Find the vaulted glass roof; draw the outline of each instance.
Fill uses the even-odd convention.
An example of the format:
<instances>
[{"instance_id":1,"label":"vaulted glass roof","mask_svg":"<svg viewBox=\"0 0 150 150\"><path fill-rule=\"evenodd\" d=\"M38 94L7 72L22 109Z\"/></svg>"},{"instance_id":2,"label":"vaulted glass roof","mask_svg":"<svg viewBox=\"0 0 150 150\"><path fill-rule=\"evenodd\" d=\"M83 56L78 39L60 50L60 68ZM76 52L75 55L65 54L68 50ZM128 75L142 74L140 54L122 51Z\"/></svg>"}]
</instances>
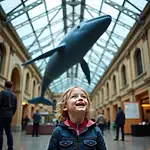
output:
<instances>
[{"instance_id":1,"label":"vaulted glass roof","mask_svg":"<svg viewBox=\"0 0 150 150\"><path fill-rule=\"evenodd\" d=\"M117 53L120 47L130 31L136 21L141 21L142 13L144 8L148 2L145 0L54 0L12 0L14 1L6 0L0 0L0 3L7 16L5 21L5 25L11 23L22 41L31 57L34 58L45 52L49 51L58 45L65 35L68 32L81 21L86 20L103 15L108 14L112 16L112 21L106 32L103 34L85 56L84 58L89 66L91 79L91 83L89 85L83 72L80 67L80 64L77 64L65 72L58 78L51 83L50 86L51 91L55 93L60 93L72 86L77 85L82 87L90 93L95 87L108 67L110 63L113 58ZM35 63L43 76L46 66L48 62L49 58L45 58L47 59L40 60Z\"/></svg>"}]
</instances>

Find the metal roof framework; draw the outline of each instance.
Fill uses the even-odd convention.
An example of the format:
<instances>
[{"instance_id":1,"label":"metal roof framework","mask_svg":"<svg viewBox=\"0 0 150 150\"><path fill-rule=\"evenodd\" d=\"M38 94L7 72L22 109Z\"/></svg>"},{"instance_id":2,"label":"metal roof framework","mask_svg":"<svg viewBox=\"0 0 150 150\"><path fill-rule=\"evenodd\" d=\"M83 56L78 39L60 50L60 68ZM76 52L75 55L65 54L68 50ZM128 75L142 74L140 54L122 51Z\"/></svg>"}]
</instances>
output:
<instances>
[{"instance_id":1,"label":"metal roof framework","mask_svg":"<svg viewBox=\"0 0 150 150\"><path fill-rule=\"evenodd\" d=\"M68 32L75 26L81 22L85 20L91 19L103 15L108 14L112 16L112 22L107 30L98 40L94 45L88 52L84 58L87 62L89 66L90 70L91 80L91 84L89 85L86 79L84 74L81 69L79 64L75 65L50 84L50 89L55 93L61 93L68 88L75 85L80 86L87 90L90 94L100 80L104 73L108 67L112 60L118 52L120 47L130 31L136 21L141 22L140 17L144 8L149 1L143 0L91 0L58 0L54 1L48 0L13 0L13 3L8 0L4 0L0 2L0 3L6 14L6 19L3 24L7 24L11 23L22 41L31 57L34 58L41 54L46 52L57 46L64 36ZM44 74L45 68L48 62L49 58L44 59L36 62L35 63L43 76Z\"/></svg>"}]
</instances>

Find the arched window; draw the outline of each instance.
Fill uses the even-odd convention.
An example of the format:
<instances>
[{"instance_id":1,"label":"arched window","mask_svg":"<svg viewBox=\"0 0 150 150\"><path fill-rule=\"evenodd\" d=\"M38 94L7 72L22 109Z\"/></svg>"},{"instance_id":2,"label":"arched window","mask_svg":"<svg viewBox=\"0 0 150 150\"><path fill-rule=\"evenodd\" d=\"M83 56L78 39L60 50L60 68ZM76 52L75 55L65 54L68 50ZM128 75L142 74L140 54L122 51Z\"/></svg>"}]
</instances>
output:
<instances>
[{"instance_id":1,"label":"arched window","mask_svg":"<svg viewBox=\"0 0 150 150\"><path fill-rule=\"evenodd\" d=\"M107 98L109 98L109 83L107 81Z\"/></svg>"},{"instance_id":2,"label":"arched window","mask_svg":"<svg viewBox=\"0 0 150 150\"><path fill-rule=\"evenodd\" d=\"M123 65L121 70L122 76L122 84L124 87L127 83L126 76L126 69L125 65Z\"/></svg>"},{"instance_id":3,"label":"arched window","mask_svg":"<svg viewBox=\"0 0 150 150\"><path fill-rule=\"evenodd\" d=\"M139 75L143 73L142 60L141 54L141 50L138 48L135 53L135 57L136 71L137 75Z\"/></svg>"},{"instance_id":4,"label":"arched window","mask_svg":"<svg viewBox=\"0 0 150 150\"><path fill-rule=\"evenodd\" d=\"M32 97L36 96L35 95L35 81L33 81L33 85L32 92Z\"/></svg>"},{"instance_id":5,"label":"arched window","mask_svg":"<svg viewBox=\"0 0 150 150\"><path fill-rule=\"evenodd\" d=\"M115 94L117 89L116 86L116 76L114 74L113 79L113 88Z\"/></svg>"},{"instance_id":6,"label":"arched window","mask_svg":"<svg viewBox=\"0 0 150 150\"><path fill-rule=\"evenodd\" d=\"M2 69L3 61L3 43L0 42L0 73L2 73Z\"/></svg>"},{"instance_id":7,"label":"arched window","mask_svg":"<svg viewBox=\"0 0 150 150\"><path fill-rule=\"evenodd\" d=\"M26 80L25 91L29 91L29 73L27 73L26 76Z\"/></svg>"}]
</instances>

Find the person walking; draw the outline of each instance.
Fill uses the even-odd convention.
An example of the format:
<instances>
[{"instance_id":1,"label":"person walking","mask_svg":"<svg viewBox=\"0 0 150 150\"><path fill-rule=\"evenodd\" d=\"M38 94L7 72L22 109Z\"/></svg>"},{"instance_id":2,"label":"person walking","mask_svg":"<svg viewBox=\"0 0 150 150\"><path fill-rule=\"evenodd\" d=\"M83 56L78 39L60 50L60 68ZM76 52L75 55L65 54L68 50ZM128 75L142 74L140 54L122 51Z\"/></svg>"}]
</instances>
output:
<instances>
[{"instance_id":1,"label":"person walking","mask_svg":"<svg viewBox=\"0 0 150 150\"><path fill-rule=\"evenodd\" d=\"M105 116L104 116L102 112L98 112L98 116L96 120L96 123L102 132L103 136L104 134L104 130L106 122Z\"/></svg>"},{"instance_id":2,"label":"person walking","mask_svg":"<svg viewBox=\"0 0 150 150\"><path fill-rule=\"evenodd\" d=\"M37 110L35 114L33 116L33 124L32 137L34 137L36 135L37 138L39 135L39 128L41 117L38 110Z\"/></svg>"},{"instance_id":3,"label":"person walking","mask_svg":"<svg viewBox=\"0 0 150 150\"><path fill-rule=\"evenodd\" d=\"M17 107L17 99L16 95L12 92L12 88L13 84L11 81L6 81L5 84L5 89L0 92L0 150L2 150L3 144L3 131L4 129L7 137L7 143L8 149L6 150L13 150L13 138L12 134L11 127L12 118L16 111Z\"/></svg>"},{"instance_id":4,"label":"person walking","mask_svg":"<svg viewBox=\"0 0 150 150\"><path fill-rule=\"evenodd\" d=\"M124 131L125 119L125 115L122 109L120 108L122 107L119 107L117 112L116 117L115 123L116 125L116 138L113 140L118 140L119 136L119 129L121 128L122 137L122 141L124 141Z\"/></svg>"}]
</instances>

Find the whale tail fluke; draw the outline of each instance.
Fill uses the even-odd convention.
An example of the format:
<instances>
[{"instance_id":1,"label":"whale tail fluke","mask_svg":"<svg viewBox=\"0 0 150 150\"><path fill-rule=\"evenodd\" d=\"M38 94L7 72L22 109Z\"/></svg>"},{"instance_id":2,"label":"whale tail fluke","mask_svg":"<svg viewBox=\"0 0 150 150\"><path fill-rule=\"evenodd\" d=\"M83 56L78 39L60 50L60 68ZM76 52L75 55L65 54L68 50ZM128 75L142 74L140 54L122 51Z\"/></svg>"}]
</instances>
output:
<instances>
[{"instance_id":1,"label":"whale tail fluke","mask_svg":"<svg viewBox=\"0 0 150 150\"><path fill-rule=\"evenodd\" d=\"M28 102L32 104L37 104L41 103L42 104L51 106L55 106L55 103L52 102L52 100L47 99L41 96L39 97L37 97L30 100Z\"/></svg>"}]
</instances>

